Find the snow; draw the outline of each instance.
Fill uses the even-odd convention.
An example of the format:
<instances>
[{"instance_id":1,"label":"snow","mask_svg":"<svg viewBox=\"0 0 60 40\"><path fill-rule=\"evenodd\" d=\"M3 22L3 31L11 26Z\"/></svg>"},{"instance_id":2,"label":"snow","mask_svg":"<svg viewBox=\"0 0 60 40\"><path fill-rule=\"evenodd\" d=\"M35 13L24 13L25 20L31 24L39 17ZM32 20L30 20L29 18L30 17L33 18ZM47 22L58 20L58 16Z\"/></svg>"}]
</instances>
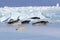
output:
<instances>
[{"instance_id":1,"label":"snow","mask_svg":"<svg viewBox=\"0 0 60 40\"><path fill-rule=\"evenodd\" d=\"M60 40L60 7L3 7L5 8L0 8L0 40ZM19 15L19 19L22 20L27 20L25 19L31 20L31 23L29 24L20 24L16 25L18 24L10 25L6 23L2 23L5 22L7 20L12 19L16 20ZM49 24L45 25L36 26L32 25L33 22L40 21L41 20L46 20L50 22ZM30 19L28 19L35 16L36 18L36 16L42 18L38 20ZM26 29L22 30L17 31L16 29L20 27L24 27ZM57 22L53 24L51 22Z\"/></svg>"},{"instance_id":2,"label":"snow","mask_svg":"<svg viewBox=\"0 0 60 40\"><path fill-rule=\"evenodd\" d=\"M3 40L60 40L60 23L56 24L50 24L46 25L34 26L30 24L26 24L18 25L9 25L5 23L0 23L0 39ZM15 30L19 27L25 27L27 29L23 30L18 30L20 31Z\"/></svg>"},{"instance_id":3,"label":"snow","mask_svg":"<svg viewBox=\"0 0 60 40\"><path fill-rule=\"evenodd\" d=\"M19 15L21 20L26 19L33 17L40 17L42 19L47 19L45 18L52 19L57 19L54 17L60 18L60 7L34 7L30 6L32 7L8 7L0 8L0 22L2 19L1 18L5 17L3 21L2 22L8 18L9 16L7 15L10 15L10 18L8 19L12 19L16 20ZM7 17L6 18L6 16L7 16Z\"/></svg>"}]
</instances>

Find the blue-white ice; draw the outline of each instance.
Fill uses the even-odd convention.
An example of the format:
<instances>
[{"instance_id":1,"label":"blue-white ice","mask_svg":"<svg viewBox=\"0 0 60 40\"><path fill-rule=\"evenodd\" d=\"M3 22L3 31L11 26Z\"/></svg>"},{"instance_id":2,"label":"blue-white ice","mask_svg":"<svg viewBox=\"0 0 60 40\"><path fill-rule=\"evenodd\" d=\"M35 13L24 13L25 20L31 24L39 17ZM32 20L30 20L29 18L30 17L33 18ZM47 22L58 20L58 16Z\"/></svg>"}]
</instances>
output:
<instances>
[{"instance_id":1,"label":"blue-white ice","mask_svg":"<svg viewBox=\"0 0 60 40\"><path fill-rule=\"evenodd\" d=\"M9 18L10 19L15 19L16 20L19 15L21 20L22 20L30 18L35 16L36 17L40 17L42 19L55 19L53 20L58 19L60 19L60 7L51 6L53 7L50 6L49 8L48 6L46 7L42 6L44 7L34 7L30 6L32 7L8 7L0 8L0 22L2 22ZM2 20L3 19L5 20Z\"/></svg>"},{"instance_id":2,"label":"blue-white ice","mask_svg":"<svg viewBox=\"0 0 60 40\"><path fill-rule=\"evenodd\" d=\"M0 22L3 22L1 23L0 24L0 40L60 40L60 7L57 5L57 7L54 6L50 7L52 6L43 7L45 6L41 7L8 7L0 8ZM58 21L59 23L54 24L50 24L50 23L46 25L37 26L33 26L32 23L28 24L23 25L25 24L17 25L10 25L6 23L2 23L10 19L15 19L15 21L18 17L19 15L21 21L22 20L28 19L29 21L29 18L36 16L42 18L39 20L44 20L53 21L51 20L56 21ZM16 31L16 28L20 27L23 26L27 29L25 30ZM35 21L34 19L33 21ZM31 20L32 20L32 19L31 18Z\"/></svg>"},{"instance_id":3,"label":"blue-white ice","mask_svg":"<svg viewBox=\"0 0 60 40\"><path fill-rule=\"evenodd\" d=\"M20 26L21 25L16 26L18 25L12 26L5 23L0 23L0 40L60 40L60 24L51 24L39 26L33 26L30 24L22 25ZM22 26L26 26L24 27L27 29L23 30L16 31L16 27L17 28Z\"/></svg>"}]
</instances>

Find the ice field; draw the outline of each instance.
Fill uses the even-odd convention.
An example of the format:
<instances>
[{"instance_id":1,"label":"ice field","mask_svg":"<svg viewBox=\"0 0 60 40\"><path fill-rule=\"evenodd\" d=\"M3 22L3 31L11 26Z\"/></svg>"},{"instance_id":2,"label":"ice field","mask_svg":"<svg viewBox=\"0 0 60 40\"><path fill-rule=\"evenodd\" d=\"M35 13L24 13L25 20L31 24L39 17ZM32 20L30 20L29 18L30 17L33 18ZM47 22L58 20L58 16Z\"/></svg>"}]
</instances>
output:
<instances>
[{"instance_id":1,"label":"ice field","mask_svg":"<svg viewBox=\"0 0 60 40\"><path fill-rule=\"evenodd\" d=\"M31 7L33 6L29 7L8 7L0 8L0 40L60 40L60 8L57 4L57 6L51 6L53 7L49 6L43 7L45 6L41 7ZM30 20L32 21L28 24L20 24L10 25L6 23L11 19L17 20L18 16L20 20L21 21L26 20ZM51 23L49 23L46 25L42 25L36 26L31 24L36 21L36 20L29 19L32 17L40 17L39 21L40 20L46 20L50 22ZM24 28L17 31L16 29L20 27L22 27ZM51 22L57 22L53 24ZM37 20L37 21L38 21L39 20Z\"/></svg>"}]
</instances>

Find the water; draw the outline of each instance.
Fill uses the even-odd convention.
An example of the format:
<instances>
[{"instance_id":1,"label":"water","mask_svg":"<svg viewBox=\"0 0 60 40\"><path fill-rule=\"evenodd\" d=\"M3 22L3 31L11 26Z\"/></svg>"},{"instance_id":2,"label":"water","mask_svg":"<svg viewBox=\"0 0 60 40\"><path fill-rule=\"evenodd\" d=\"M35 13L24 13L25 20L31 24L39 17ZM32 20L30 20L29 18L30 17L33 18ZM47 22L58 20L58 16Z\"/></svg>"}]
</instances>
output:
<instances>
[{"instance_id":1,"label":"water","mask_svg":"<svg viewBox=\"0 0 60 40\"><path fill-rule=\"evenodd\" d=\"M60 40L60 24L50 24L38 26L34 26L30 24L26 24L18 25L9 25L5 23L0 23L0 39L3 40ZM23 25L26 29L25 30L21 30L17 31L16 29L19 27L23 27Z\"/></svg>"},{"instance_id":2,"label":"water","mask_svg":"<svg viewBox=\"0 0 60 40\"><path fill-rule=\"evenodd\" d=\"M60 40L60 13L60 8L58 7L50 8L52 7L47 8L49 7L46 8L42 7L3 7L5 8L0 8L0 23L1 21L0 26L0 39L3 40ZM16 20L18 17L19 15L21 20L25 20L35 16L42 18L40 20L46 20L50 22L56 21L54 22L59 22L59 23L54 24L48 23L50 24L37 26L32 25L32 23L28 24L12 25L10 25L6 23L2 23L4 22L12 18L12 19ZM15 30L19 27L25 27L26 29L25 30L21 30L17 31ZM36 21L31 19L33 21L31 22L35 22ZM35 20L37 21L39 21L39 20ZM3 19L4 19L4 20L3 21Z\"/></svg>"}]
</instances>

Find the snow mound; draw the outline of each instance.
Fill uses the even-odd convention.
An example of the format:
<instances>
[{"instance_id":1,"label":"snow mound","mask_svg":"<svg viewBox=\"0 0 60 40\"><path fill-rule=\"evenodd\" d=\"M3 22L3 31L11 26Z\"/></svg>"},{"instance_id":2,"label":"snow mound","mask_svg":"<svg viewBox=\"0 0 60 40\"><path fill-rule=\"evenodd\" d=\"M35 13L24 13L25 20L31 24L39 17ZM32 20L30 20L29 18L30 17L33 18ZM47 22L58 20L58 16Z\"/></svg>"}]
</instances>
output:
<instances>
[{"instance_id":1,"label":"snow mound","mask_svg":"<svg viewBox=\"0 0 60 40\"><path fill-rule=\"evenodd\" d=\"M13 19L16 20L19 15L19 19L22 20L27 19L33 17L40 17L42 19L47 19L45 18L50 19L59 19L60 21L60 7L3 7L5 8L0 8L0 22L1 22L5 21L9 19Z\"/></svg>"}]
</instances>

